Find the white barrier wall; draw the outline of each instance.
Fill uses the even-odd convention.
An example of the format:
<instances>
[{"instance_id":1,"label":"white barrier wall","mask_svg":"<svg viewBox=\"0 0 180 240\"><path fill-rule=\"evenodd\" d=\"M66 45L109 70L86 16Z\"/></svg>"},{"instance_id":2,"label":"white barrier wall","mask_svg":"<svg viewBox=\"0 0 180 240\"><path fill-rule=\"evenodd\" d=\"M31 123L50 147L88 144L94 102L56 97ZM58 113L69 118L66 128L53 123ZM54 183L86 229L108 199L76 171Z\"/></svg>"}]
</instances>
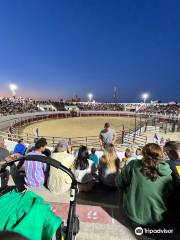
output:
<instances>
[{"instance_id":1,"label":"white barrier wall","mask_svg":"<svg viewBox=\"0 0 180 240\"><path fill-rule=\"evenodd\" d=\"M10 152L13 152L14 149L16 144L17 144L17 142L6 140L5 141L5 145ZM117 154L120 160L121 159L124 157L125 152L117 152ZM96 156L97 154L98 158L101 158L103 154L103 151L96 151ZM53 148L52 147L48 147L50 151L53 151ZM74 154L75 158L77 155L77 150ZM27 148L29 144L26 144L26 146Z\"/></svg>"},{"instance_id":2,"label":"white barrier wall","mask_svg":"<svg viewBox=\"0 0 180 240\"><path fill-rule=\"evenodd\" d=\"M1 116L0 119L0 129L3 129L7 128L16 121L21 120L25 120L32 117L41 116L61 114L70 115L70 112L66 111L58 111L56 112L40 112L26 113L13 115L5 116ZM134 116L135 114L135 112L116 111L80 111L80 115L85 115L89 116L94 114L97 115L109 115L130 116ZM163 119L168 119L174 116L168 115L163 115L151 114L152 117L159 117ZM136 113L137 116L141 116L140 115L144 116L144 114L142 113ZM180 115L176 118L179 119L180 119Z\"/></svg>"}]
</instances>

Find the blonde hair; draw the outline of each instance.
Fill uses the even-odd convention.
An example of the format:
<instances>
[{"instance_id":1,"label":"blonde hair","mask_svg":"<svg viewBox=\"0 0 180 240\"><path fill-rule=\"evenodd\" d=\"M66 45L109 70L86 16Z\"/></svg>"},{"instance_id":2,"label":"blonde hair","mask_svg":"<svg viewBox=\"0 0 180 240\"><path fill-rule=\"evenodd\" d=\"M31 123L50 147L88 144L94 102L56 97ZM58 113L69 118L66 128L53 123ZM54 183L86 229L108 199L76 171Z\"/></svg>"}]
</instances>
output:
<instances>
[{"instance_id":1,"label":"blonde hair","mask_svg":"<svg viewBox=\"0 0 180 240\"><path fill-rule=\"evenodd\" d=\"M103 161L107 166L107 167L113 171L118 171L119 167L119 160L113 144L109 144L107 145L106 146L106 147L104 151L103 157Z\"/></svg>"}]
</instances>

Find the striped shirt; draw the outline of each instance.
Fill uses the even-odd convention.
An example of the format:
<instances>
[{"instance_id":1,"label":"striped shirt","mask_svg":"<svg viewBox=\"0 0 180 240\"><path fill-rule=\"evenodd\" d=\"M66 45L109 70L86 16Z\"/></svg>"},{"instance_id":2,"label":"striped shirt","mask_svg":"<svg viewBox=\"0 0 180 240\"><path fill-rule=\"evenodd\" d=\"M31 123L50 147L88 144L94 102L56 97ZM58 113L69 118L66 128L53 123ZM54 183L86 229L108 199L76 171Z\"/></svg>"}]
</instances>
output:
<instances>
[{"instance_id":1,"label":"striped shirt","mask_svg":"<svg viewBox=\"0 0 180 240\"><path fill-rule=\"evenodd\" d=\"M35 161L25 161L24 165L25 171L26 176L25 179L26 184L31 187L36 187L43 186L45 181L45 175L44 173L46 169L46 164L44 163L39 162ZM45 155L37 151L34 151L28 154L29 155L36 155L45 156Z\"/></svg>"}]
</instances>

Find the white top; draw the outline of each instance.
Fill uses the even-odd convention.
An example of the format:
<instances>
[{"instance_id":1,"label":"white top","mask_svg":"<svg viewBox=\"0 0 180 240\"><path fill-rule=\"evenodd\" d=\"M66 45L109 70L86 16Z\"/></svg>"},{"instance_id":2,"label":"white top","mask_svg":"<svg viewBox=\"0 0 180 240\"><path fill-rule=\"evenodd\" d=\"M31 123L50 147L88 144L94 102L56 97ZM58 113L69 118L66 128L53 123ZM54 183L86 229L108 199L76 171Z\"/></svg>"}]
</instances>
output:
<instances>
[{"instance_id":1,"label":"white top","mask_svg":"<svg viewBox=\"0 0 180 240\"><path fill-rule=\"evenodd\" d=\"M93 161L92 161L88 159L89 164L88 168L83 170L77 169L74 170L74 172L77 182L82 183L87 183L93 180L93 178L92 174L94 170L94 166Z\"/></svg>"}]
</instances>

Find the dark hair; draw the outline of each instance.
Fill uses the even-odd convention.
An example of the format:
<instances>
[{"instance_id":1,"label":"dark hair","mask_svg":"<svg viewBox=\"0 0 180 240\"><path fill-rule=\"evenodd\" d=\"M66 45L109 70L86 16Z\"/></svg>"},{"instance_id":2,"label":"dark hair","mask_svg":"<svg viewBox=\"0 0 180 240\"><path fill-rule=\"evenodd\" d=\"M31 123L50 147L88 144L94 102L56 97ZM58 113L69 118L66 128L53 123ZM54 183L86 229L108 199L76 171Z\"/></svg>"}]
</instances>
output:
<instances>
[{"instance_id":1,"label":"dark hair","mask_svg":"<svg viewBox=\"0 0 180 240\"><path fill-rule=\"evenodd\" d=\"M39 138L35 144L35 149L40 149L41 147L45 147L47 144L47 142L45 138L40 138L40 140Z\"/></svg>"},{"instance_id":2,"label":"dark hair","mask_svg":"<svg viewBox=\"0 0 180 240\"><path fill-rule=\"evenodd\" d=\"M89 156L88 150L86 146L81 146L79 149L77 158L75 160L75 169L85 170L87 167L88 169L89 164L88 160Z\"/></svg>"},{"instance_id":3,"label":"dark hair","mask_svg":"<svg viewBox=\"0 0 180 240\"><path fill-rule=\"evenodd\" d=\"M158 177L158 173L157 168L158 162L163 160L163 155L162 150L158 144L152 143L150 143L145 145L142 151L143 156L142 163L142 173L152 181L156 181Z\"/></svg>"},{"instance_id":4,"label":"dark hair","mask_svg":"<svg viewBox=\"0 0 180 240\"><path fill-rule=\"evenodd\" d=\"M19 145L22 141L23 142L24 139L19 139L18 142Z\"/></svg>"},{"instance_id":5,"label":"dark hair","mask_svg":"<svg viewBox=\"0 0 180 240\"><path fill-rule=\"evenodd\" d=\"M0 231L0 239L5 240L29 240L27 238L23 236L16 232L10 231Z\"/></svg>"},{"instance_id":6,"label":"dark hair","mask_svg":"<svg viewBox=\"0 0 180 240\"><path fill-rule=\"evenodd\" d=\"M51 156L51 152L47 147L43 153L46 157L50 157Z\"/></svg>"},{"instance_id":7,"label":"dark hair","mask_svg":"<svg viewBox=\"0 0 180 240\"><path fill-rule=\"evenodd\" d=\"M104 126L104 128L109 128L110 127L110 123L108 122L106 122Z\"/></svg>"},{"instance_id":8,"label":"dark hair","mask_svg":"<svg viewBox=\"0 0 180 240\"><path fill-rule=\"evenodd\" d=\"M176 141L169 141L165 144L164 148L166 151L166 149L175 151L176 152L180 151L180 142Z\"/></svg>"},{"instance_id":9,"label":"dark hair","mask_svg":"<svg viewBox=\"0 0 180 240\"><path fill-rule=\"evenodd\" d=\"M95 154L96 150L95 148L91 148L91 153L94 154Z\"/></svg>"}]
</instances>

